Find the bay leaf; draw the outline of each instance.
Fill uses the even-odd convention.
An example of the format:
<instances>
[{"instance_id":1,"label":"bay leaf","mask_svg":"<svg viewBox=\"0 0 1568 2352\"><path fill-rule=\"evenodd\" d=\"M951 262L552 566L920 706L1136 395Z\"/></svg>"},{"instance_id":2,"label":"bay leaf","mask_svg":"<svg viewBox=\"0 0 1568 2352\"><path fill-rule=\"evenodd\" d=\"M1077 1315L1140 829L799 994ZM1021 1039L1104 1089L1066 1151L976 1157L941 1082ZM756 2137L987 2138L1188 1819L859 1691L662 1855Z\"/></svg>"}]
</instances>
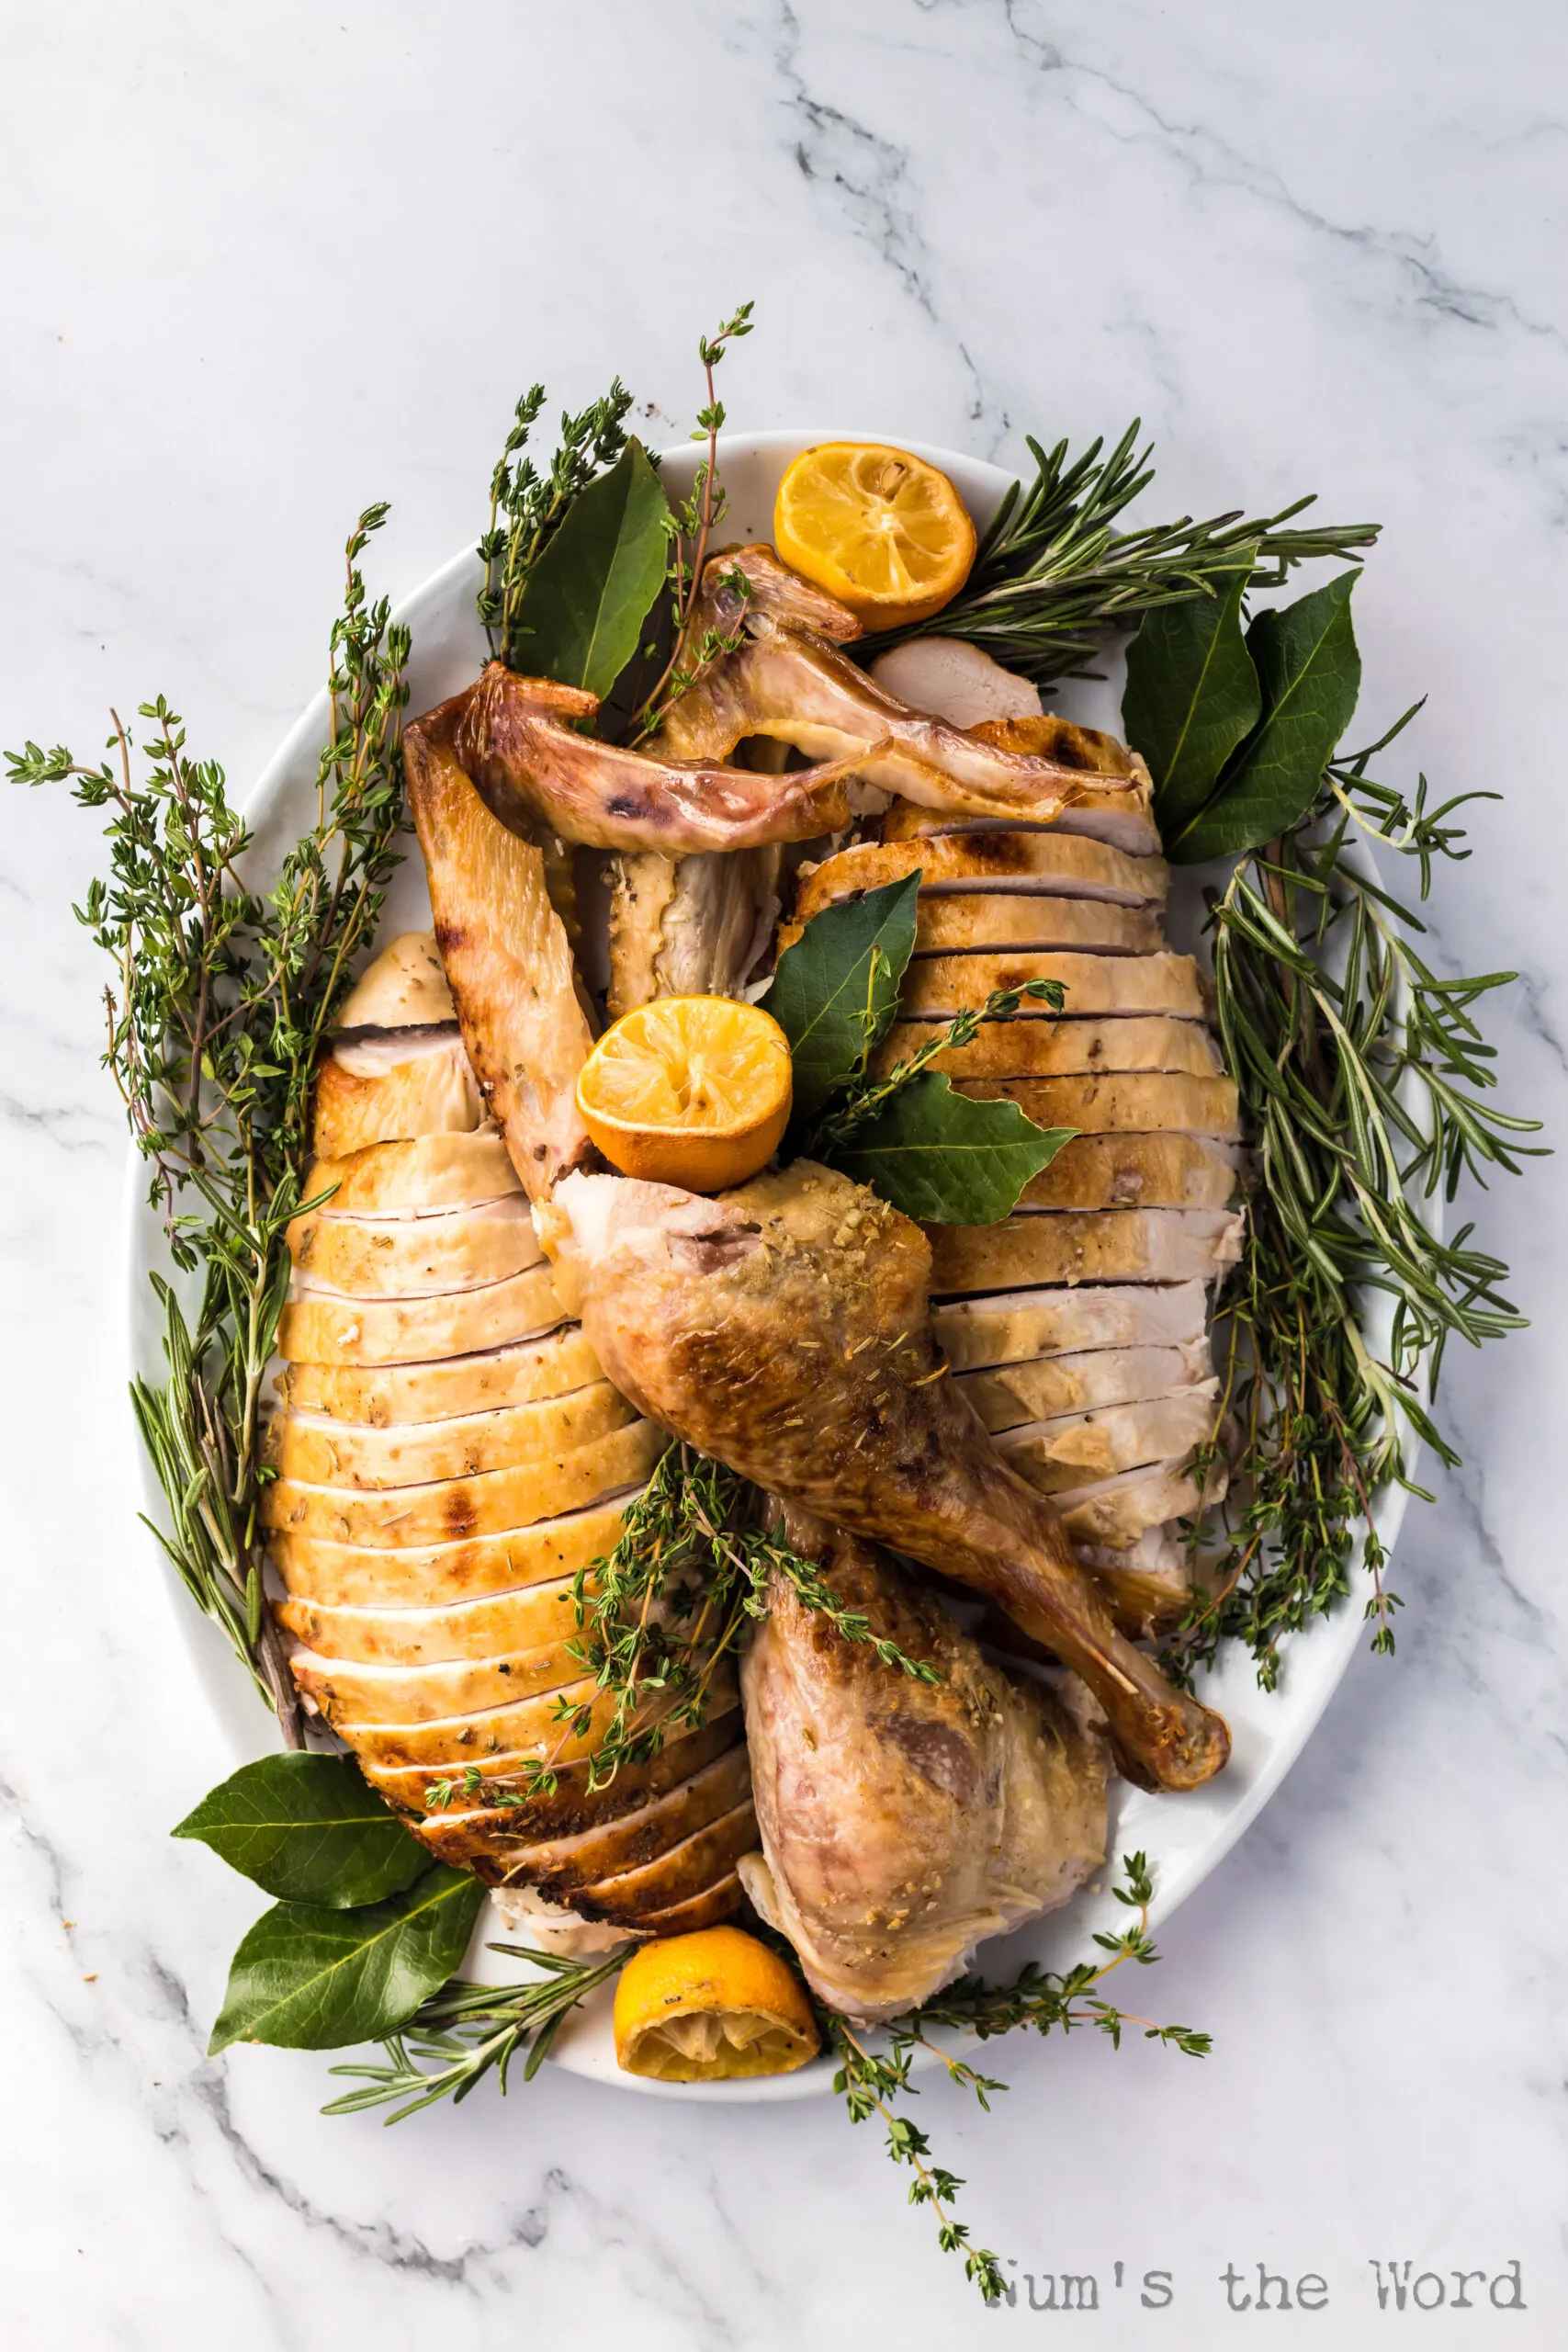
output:
<instances>
[{"instance_id":1,"label":"bay leaf","mask_svg":"<svg viewBox=\"0 0 1568 2352\"><path fill-rule=\"evenodd\" d=\"M834 1155L833 1165L916 1220L964 1225L993 1224L1010 1214L1029 1180L1047 1166L1077 1130L1043 1130L1009 1100L978 1100L954 1093L945 1074L925 1069L898 1088Z\"/></svg>"},{"instance_id":2,"label":"bay leaf","mask_svg":"<svg viewBox=\"0 0 1568 2352\"><path fill-rule=\"evenodd\" d=\"M665 492L641 443L633 437L615 465L582 489L530 573L521 599L512 641L517 668L605 696L638 649L645 623L665 581L669 506Z\"/></svg>"},{"instance_id":3,"label":"bay leaf","mask_svg":"<svg viewBox=\"0 0 1568 2352\"><path fill-rule=\"evenodd\" d=\"M1258 677L1241 628L1241 610L1250 569L1240 571L1213 596L1197 596L1147 612L1128 650L1122 718L1125 739L1147 762L1156 787L1155 812L1163 833L1173 837L1200 812L1211 796L1227 759L1258 724L1263 705Z\"/></svg>"},{"instance_id":4,"label":"bay leaf","mask_svg":"<svg viewBox=\"0 0 1568 2352\"><path fill-rule=\"evenodd\" d=\"M275 1754L243 1767L210 1792L171 1834L202 1842L276 1899L333 1907L348 1907L375 1903L410 1885L429 1868L429 1856L369 1786L350 1758L333 1755Z\"/></svg>"},{"instance_id":5,"label":"bay leaf","mask_svg":"<svg viewBox=\"0 0 1568 2352\"><path fill-rule=\"evenodd\" d=\"M1355 711L1362 669L1351 619L1350 598L1359 572L1353 569L1288 606L1261 612L1246 638L1263 691L1263 718L1230 763L1208 804L1165 842L1168 857L1190 864L1255 849L1294 823L1313 803L1325 766Z\"/></svg>"},{"instance_id":6,"label":"bay leaf","mask_svg":"<svg viewBox=\"0 0 1568 2352\"><path fill-rule=\"evenodd\" d=\"M764 1005L786 1034L794 1065L793 1131L797 1136L864 1068L869 1054L890 1025L897 1009L898 988L914 944L919 870L850 901L828 907L808 921L800 938L781 956Z\"/></svg>"},{"instance_id":7,"label":"bay leaf","mask_svg":"<svg viewBox=\"0 0 1568 2352\"><path fill-rule=\"evenodd\" d=\"M406 2024L423 2001L446 1983L459 1964L487 1890L468 1873L436 1865L406 1890L383 1902L349 1911L284 1902L264 1914L243 1939L232 1962L224 2003L209 2044L209 2055L242 2041L290 2048L339 2048L378 2038Z\"/></svg>"}]
</instances>

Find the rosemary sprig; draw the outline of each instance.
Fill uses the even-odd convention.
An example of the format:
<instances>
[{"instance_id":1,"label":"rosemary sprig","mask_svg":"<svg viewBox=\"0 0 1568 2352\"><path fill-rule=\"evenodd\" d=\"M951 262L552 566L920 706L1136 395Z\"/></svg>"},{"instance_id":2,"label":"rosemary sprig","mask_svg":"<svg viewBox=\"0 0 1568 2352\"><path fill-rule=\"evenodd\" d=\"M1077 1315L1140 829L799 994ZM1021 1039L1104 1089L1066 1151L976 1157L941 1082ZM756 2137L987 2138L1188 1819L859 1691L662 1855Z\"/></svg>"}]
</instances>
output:
<instances>
[{"instance_id":1,"label":"rosemary sprig","mask_svg":"<svg viewBox=\"0 0 1568 2352\"><path fill-rule=\"evenodd\" d=\"M1468 856L1454 814L1474 793L1429 808L1425 776L1412 803L1369 775L1368 763L1415 715L1410 712L1376 745L1328 767L1315 807L1292 833L1241 861L1211 904L1218 1023L1258 1160L1242 1262L1228 1296L1223 1387L1240 1422L1245 1475L1224 1517L1213 1589L1195 1600L1174 1637L1171 1662L1189 1674L1233 1634L1247 1643L1266 1688L1278 1681L1280 1635L1301 1629L1348 1593L1359 1522L1365 1521L1374 1648L1391 1652L1398 1598L1383 1587L1384 1551L1375 1526L1376 1490L1392 1483L1429 1499L1406 1473L1408 1438L1423 1440L1448 1466L1459 1461L1426 1402L1451 1336L1477 1346L1523 1324L1503 1292L1506 1264L1474 1244L1471 1224L1439 1242L1421 1216L1419 1202L1495 1169L1515 1173L1539 1123L1503 1113L1487 1099L1496 1080L1473 1007L1513 974L1448 980L1433 973L1415 944L1425 926L1346 850L1353 829L1415 864L1425 900L1435 859ZM1387 1351L1374 1354L1362 1328L1367 1296L1381 1291L1393 1301Z\"/></svg>"},{"instance_id":2,"label":"rosemary sprig","mask_svg":"<svg viewBox=\"0 0 1568 2352\"><path fill-rule=\"evenodd\" d=\"M559 444L543 477L525 452L530 435L543 410L547 392L536 383L518 401L513 424L491 480L490 526L477 547L485 569L476 605L492 657L517 667L514 634L528 575L581 489L621 455L627 438L623 425L633 398L617 376L608 391L576 415L562 412Z\"/></svg>"},{"instance_id":3,"label":"rosemary sprig","mask_svg":"<svg viewBox=\"0 0 1568 2352\"><path fill-rule=\"evenodd\" d=\"M942 1679L935 1666L908 1658L896 1644L874 1635L864 1613L843 1608L818 1569L759 1521L757 1492L736 1473L679 1442L668 1449L627 1516L613 1553L578 1571L572 1589L577 1635L566 1647L596 1686L585 1703L558 1700L554 1712L564 1736L586 1736L602 1693L612 1695L611 1718L589 1760L589 1787L604 1787L624 1765L643 1763L660 1753L671 1730L705 1722L717 1670L738 1649L749 1623L766 1614L768 1584L776 1574L787 1580L803 1605L819 1614L847 1641L869 1643L881 1661L929 1684ZM524 1792L495 1800L520 1804L556 1791L558 1772L547 1758L525 1767ZM426 1801L433 1811L450 1802L452 1784L441 1784Z\"/></svg>"},{"instance_id":4,"label":"rosemary sprig","mask_svg":"<svg viewBox=\"0 0 1568 2352\"><path fill-rule=\"evenodd\" d=\"M1009 1984L990 1985L974 1976L964 1978L886 2030L886 2042L876 2048L836 2013L818 2007L818 2023L840 2062L834 2083L852 2123L880 2118L890 2159L913 2172L908 2201L931 2207L937 2221L939 2247L964 2256L965 2276L991 2303L1008 2291L997 2253L972 2244L967 2225L953 2219L951 2208L964 2182L931 2160L930 2137L897 2109L899 2100L919 2095L909 2076L917 2051L939 2058L951 2083L973 2092L983 2111L1007 2085L981 2072L932 2036L945 2031L987 2041L1024 2027L1043 2036L1087 2028L1105 2034L1116 2048L1128 2029L1195 2057L1208 2055L1212 2037L1183 2026L1158 2026L1118 2008L1097 1990L1113 1970L1126 1962L1147 1967L1159 1958L1147 1928L1154 1887L1145 1854L1123 1857L1124 1883L1112 1889L1116 1900L1139 1915L1121 1935L1096 1933L1093 1940L1109 1957L1098 1964L1086 1962L1065 1973L1046 1972L1032 1962Z\"/></svg>"},{"instance_id":5,"label":"rosemary sprig","mask_svg":"<svg viewBox=\"0 0 1568 2352\"><path fill-rule=\"evenodd\" d=\"M931 620L860 640L852 650L863 662L907 638L934 633L967 639L1040 685L1082 672L1112 632L1131 626L1151 607L1208 593L1238 570L1252 571L1256 586L1279 585L1295 564L1323 557L1344 558L1376 542L1377 526L1329 526L1294 530L1284 527L1314 501L1304 497L1272 516L1247 520L1239 510L1201 523L1190 519L1118 533L1116 520L1153 479L1149 449L1136 450L1141 424L1135 419L1109 457L1101 459L1102 440L1071 461L1065 439L1048 453L1031 436L1027 442L1037 469L1032 483L1010 487L981 541L965 588Z\"/></svg>"},{"instance_id":6,"label":"rosemary sprig","mask_svg":"<svg viewBox=\"0 0 1568 2352\"><path fill-rule=\"evenodd\" d=\"M264 1602L257 1529L260 1392L288 1280L286 1227L301 1204L311 1089L321 1044L376 930L403 824L399 736L410 640L383 601L368 604L357 560L388 509L367 509L347 543L345 606L331 635L332 739L318 764L316 821L288 853L269 893L254 890L243 870L252 833L230 803L221 768L189 757L182 722L163 697L140 708L155 730L141 748L149 771L136 780L131 736L117 717L108 756L96 768L32 743L7 756L10 779L34 786L71 779L80 806L108 812L109 880L95 879L77 916L113 961L117 979L105 991L107 1039L104 1058L121 1095L176 1268L199 1286L152 1277L164 1317L165 1383L133 1382L133 1408L170 1511L172 1532L153 1531L198 1605L219 1622L278 1714L288 1744L300 1745L299 1709L281 1644Z\"/></svg>"},{"instance_id":7,"label":"rosemary sprig","mask_svg":"<svg viewBox=\"0 0 1568 2352\"><path fill-rule=\"evenodd\" d=\"M458 2106L491 2071L502 2096L507 2091L509 2066L520 2049L527 2050L522 2080L531 2081L547 2054L561 2024L581 2001L618 1972L625 1955L621 1951L596 1962L581 1961L508 1943L494 1943L488 1949L529 1962L547 1973L542 1980L497 1987L471 1984L456 1978L421 2007L407 2027L380 2042L386 2064L339 2064L329 2070L335 2075L361 2079L366 2087L344 2094L321 2109L328 2116L355 2113L386 2104L394 2109L384 2120L390 2125L448 2097Z\"/></svg>"},{"instance_id":8,"label":"rosemary sprig","mask_svg":"<svg viewBox=\"0 0 1568 2352\"><path fill-rule=\"evenodd\" d=\"M1009 1020L1017 1015L1025 998L1044 1002L1055 1012L1062 1012L1066 993L1061 982L1042 978L1024 982L1020 989L991 991L980 1006L963 1008L942 1030L935 1032L907 1059L898 1061L882 1079L872 1080L862 1070L825 1116L814 1126L803 1148L805 1156L832 1164L834 1158L888 1102L943 1052L973 1044L983 1023ZM876 957L887 962L880 949L874 949L871 987L874 988ZM868 1052L876 1016L867 1014Z\"/></svg>"}]
</instances>

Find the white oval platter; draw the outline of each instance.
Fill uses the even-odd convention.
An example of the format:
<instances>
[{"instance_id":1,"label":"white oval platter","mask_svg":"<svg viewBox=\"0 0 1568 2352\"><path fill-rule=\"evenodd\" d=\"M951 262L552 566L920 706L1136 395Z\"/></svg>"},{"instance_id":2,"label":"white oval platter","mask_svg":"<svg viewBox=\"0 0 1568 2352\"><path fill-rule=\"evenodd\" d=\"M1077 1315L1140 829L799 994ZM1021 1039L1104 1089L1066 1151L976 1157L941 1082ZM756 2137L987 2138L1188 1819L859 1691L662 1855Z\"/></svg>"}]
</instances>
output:
<instances>
[{"instance_id":1,"label":"white oval platter","mask_svg":"<svg viewBox=\"0 0 1568 2352\"><path fill-rule=\"evenodd\" d=\"M1061 1970L1094 1954L1092 1933L1126 1925L1126 1914L1107 1891L1121 1854L1144 1849L1154 1870L1154 1922L1168 1920L1254 1821L1303 1749L1357 1647L1367 1638L1362 1608L1371 1579L1358 1561L1349 1599L1303 1634L1286 1639L1280 1689L1260 1691L1250 1658L1235 1644L1201 1694L1228 1718L1235 1744L1229 1767L1195 1794L1155 1795L1115 1782L1107 1871L1064 1909L983 1948L980 1965L989 1978L1008 1978L1028 1959ZM424 709L470 681L486 653L475 610L479 559L464 551L398 608L412 633L411 710ZM615 2065L607 1988L578 2012L556 2041L551 2057L570 2071L642 2093L683 2099L748 2102L807 2098L829 2089L832 2071L825 2059L789 2075L726 2086L677 2086L629 2078ZM719 471L730 503L719 536L725 541L770 538L775 490L786 466L800 450L825 438L889 439L887 433L838 430L830 434L783 430L721 436ZM310 820L318 754L329 733L325 691L312 700L243 803L262 859L279 856ZM194 1672L241 1762L276 1745L249 1680L215 1628L197 1614L165 1561L163 1582ZM125 1261L130 1366L153 1380L163 1374L158 1322L147 1276L163 1259L157 1224L146 1207L142 1165L132 1154L126 1186ZM997 466L915 440L900 442L947 471L982 528L1013 478ZM1107 680L1069 682L1053 707L1074 719L1119 732L1117 663ZM431 921L416 850L393 883L384 927L389 935ZM507 1932L487 1905L464 1967L469 1976L497 1983L518 1974L521 1964L489 1951L489 1939ZM662 476L677 495L688 488L696 456L689 443L666 454ZM1376 1498L1381 1533L1391 1549L1408 1498L1396 1487ZM139 1467L147 1512L157 1519L163 1506L144 1459ZM1376 1296L1369 1314L1374 1345L1386 1343ZM1177 888L1197 887L1178 871Z\"/></svg>"}]
</instances>

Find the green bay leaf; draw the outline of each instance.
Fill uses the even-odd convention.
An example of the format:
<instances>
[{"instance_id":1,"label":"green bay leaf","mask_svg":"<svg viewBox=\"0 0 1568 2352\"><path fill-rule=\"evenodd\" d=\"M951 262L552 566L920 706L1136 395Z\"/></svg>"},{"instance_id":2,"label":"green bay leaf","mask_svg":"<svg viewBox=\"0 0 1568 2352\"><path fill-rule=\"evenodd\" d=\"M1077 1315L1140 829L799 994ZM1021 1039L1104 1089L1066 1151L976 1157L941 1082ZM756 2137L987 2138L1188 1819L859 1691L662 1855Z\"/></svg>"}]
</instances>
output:
<instances>
[{"instance_id":1,"label":"green bay leaf","mask_svg":"<svg viewBox=\"0 0 1568 2352\"><path fill-rule=\"evenodd\" d=\"M1008 1216L1029 1181L1049 1164L1076 1130L1043 1130L1009 1100L976 1100L953 1092L946 1075L926 1069L900 1086L834 1155L834 1165L915 1220L983 1226Z\"/></svg>"},{"instance_id":2,"label":"green bay leaf","mask_svg":"<svg viewBox=\"0 0 1568 2352\"><path fill-rule=\"evenodd\" d=\"M1264 715L1258 728L1235 757L1205 808L1166 839L1167 854L1179 862L1193 863L1256 849L1298 820L1316 795L1324 767L1350 720L1359 695L1361 666L1353 629L1349 600L1359 572L1352 570L1287 607L1266 610L1254 621L1246 639L1263 689Z\"/></svg>"},{"instance_id":3,"label":"green bay leaf","mask_svg":"<svg viewBox=\"0 0 1568 2352\"><path fill-rule=\"evenodd\" d=\"M668 499L641 444L633 437L615 465L582 489L528 576L513 631L512 649L517 668L605 696L637 650L645 621L665 581Z\"/></svg>"},{"instance_id":4,"label":"green bay leaf","mask_svg":"<svg viewBox=\"0 0 1568 2352\"><path fill-rule=\"evenodd\" d=\"M470 1874L437 1865L403 1892L388 1900L355 1910L335 1910L285 1901L262 1916L243 1939L232 1962L224 2003L209 2044L211 2055L242 2040L288 2048L337 2048L379 2038L406 2023L422 2002L451 1977L461 1959L486 1891Z\"/></svg>"},{"instance_id":5,"label":"green bay leaf","mask_svg":"<svg viewBox=\"0 0 1568 2352\"><path fill-rule=\"evenodd\" d=\"M205 1843L224 1860L277 1899L332 1907L348 1907L375 1903L410 1885L429 1868L429 1856L371 1789L351 1760L339 1755L276 1754L243 1767L208 1794L171 1834Z\"/></svg>"},{"instance_id":6,"label":"green bay leaf","mask_svg":"<svg viewBox=\"0 0 1568 2352\"><path fill-rule=\"evenodd\" d=\"M1243 569L1212 596L1197 596L1147 612L1128 650L1122 720L1127 741L1147 761L1156 786L1155 813L1163 833L1173 836L1199 813L1210 797L1225 762L1258 722L1263 703L1258 674L1240 626L1242 603L1250 572Z\"/></svg>"},{"instance_id":7,"label":"green bay leaf","mask_svg":"<svg viewBox=\"0 0 1568 2352\"><path fill-rule=\"evenodd\" d=\"M886 1033L897 1010L898 987L914 944L919 870L854 899L826 908L808 922L798 940L781 956L765 1004L788 1038L794 1067L793 1129L797 1136L864 1069L869 1053Z\"/></svg>"}]
</instances>

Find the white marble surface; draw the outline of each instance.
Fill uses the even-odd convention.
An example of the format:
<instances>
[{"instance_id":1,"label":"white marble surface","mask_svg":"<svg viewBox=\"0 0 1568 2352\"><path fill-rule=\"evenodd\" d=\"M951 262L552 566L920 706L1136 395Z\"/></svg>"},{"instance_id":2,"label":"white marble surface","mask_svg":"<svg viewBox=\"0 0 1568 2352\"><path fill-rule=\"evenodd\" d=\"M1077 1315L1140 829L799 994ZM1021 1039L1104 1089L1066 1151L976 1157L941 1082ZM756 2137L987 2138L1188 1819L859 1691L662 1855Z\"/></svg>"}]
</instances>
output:
<instances>
[{"instance_id":1,"label":"white marble surface","mask_svg":"<svg viewBox=\"0 0 1568 2352\"><path fill-rule=\"evenodd\" d=\"M623 369L665 438L690 414L696 331L750 293L761 331L725 369L732 413L752 424L851 418L1013 458L1025 431L1081 439L1140 412L1160 443L1164 509L1281 501L1305 488L1389 529L1358 603L1374 717L1433 689L1419 749L1438 786L1504 786L1472 864L1445 886L1437 955L1452 968L1522 967L1499 1037L1508 1097L1568 1128L1568 949L1557 873L1568 356L1561 220L1568 150L1568 33L1546 0L1308 0L1296 9L1022 0L577 0L570 7L408 0L41 8L0 10L0 162L7 362L0 402L0 739L94 743L106 710L164 688L237 781L254 775L318 678L344 530L369 498L394 500L377 578L401 593L477 530L488 468L517 388L538 372L574 401ZM133 1526L115 1317L120 1119L98 1069L96 955L65 911L96 864L91 827L56 796L10 794L0 835L6 1526L0 2334L8 2347L316 2347L431 2342L774 2347L1032 2339L1044 2316L980 2311L872 2141L828 2107L700 2114L561 2081L400 2127L319 2120L321 2060L201 2049L251 1891L164 1829L226 1766ZM1329 2308L1284 2328L1352 2352L1400 2338L1547 2346L1564 2340L1564 1608L1559 1543L1562 1182L1552 1165L1480 1207L1536 1329L1483 1360L1450 1362L1444 1407L1468 1466L1410 1520L1394 1581L1408 1603L1396 1661L1359 1660L1285 1792L1170 1929L1148 2001L1217 2035L1208 2064L1092 2043L1005 2050L1013 2091L988 2122L934 2088L921 2102L977 2232L1032 2274L1098 2273L1102 2307L1070 2331L1104 2346L1204 2347L1263 2332L1224 2311L1224 2266L1325 2277ZM1522 2265L1524 2312L1379 2313L1370 2257L1443 2273ZM1141 2309L1134 2281L1155 2267L1175 2274L1169 2308Z\"/></svg>"}]
</instances>

